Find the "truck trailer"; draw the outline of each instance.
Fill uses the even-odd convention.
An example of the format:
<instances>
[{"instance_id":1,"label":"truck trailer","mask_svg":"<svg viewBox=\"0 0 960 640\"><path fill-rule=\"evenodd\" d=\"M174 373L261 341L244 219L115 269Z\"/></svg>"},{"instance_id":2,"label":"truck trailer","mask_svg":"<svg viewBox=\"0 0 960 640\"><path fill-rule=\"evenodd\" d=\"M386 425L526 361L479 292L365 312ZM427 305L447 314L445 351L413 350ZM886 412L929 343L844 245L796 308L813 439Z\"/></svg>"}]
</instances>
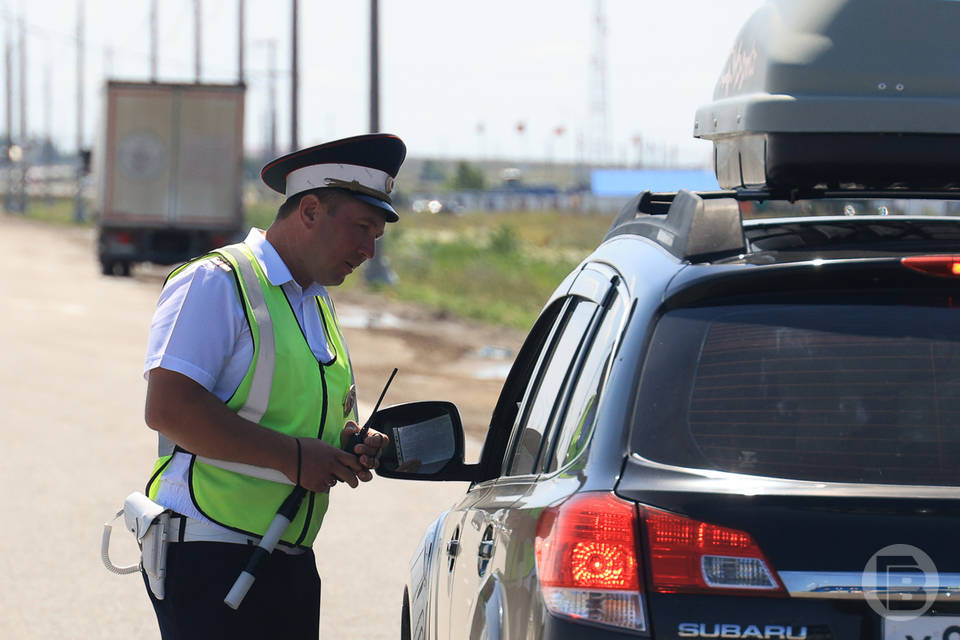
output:
<instances>
[{"instance_id":1,"label":"truck trailer","mask_svg":"<svg viewBox=\"0 0 960 640\"><path fill-rule=\"evenodd\" d=\"M242 196L243 172L243 131L245 86L241 84L185 84L111 81L105 83L102 124L93 159L97 191L94 213L98 230L98 258L105 275L129 275L133 263L176 264L234 240L241 233L244 219Z\"/></svg>"}]
</instances>

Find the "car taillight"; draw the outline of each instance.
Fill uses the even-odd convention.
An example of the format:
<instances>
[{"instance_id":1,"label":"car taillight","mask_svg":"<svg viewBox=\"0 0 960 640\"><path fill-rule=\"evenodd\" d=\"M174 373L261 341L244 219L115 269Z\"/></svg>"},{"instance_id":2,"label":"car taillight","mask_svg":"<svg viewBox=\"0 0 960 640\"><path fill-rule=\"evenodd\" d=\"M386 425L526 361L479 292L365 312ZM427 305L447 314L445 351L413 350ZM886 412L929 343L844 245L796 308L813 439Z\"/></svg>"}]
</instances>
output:
<instances>
[{"instance_id":1,"label":"car taillight","mask_svg":"<svg viewBox=\"0 0 960 640\"><path fill-rule=\"evenodd\" d=\"M901 264L907 267L927 274L945 277L960 277L960 256L954 255L935 255L933 256L915 256L905 257L901 259Z\"/></svg>"},{"instance_id":2,"label":"car taillight","mask_svg":"<svg viewBox=\"0 0 960 640\"><path fill-rule=\"evenodd\" d=\"M749 534L733 529L703 522L650 507L641 507L641 513L645 523L652 589L661 593L696 593L741 592L748 590L758 595L786 596L786 592L778 576L771 569L760 548Z\"/></svg>"},{"instance_id":3,"label":"car taillight","mask_svg":"<svg viewBox=\"0 0 960 640\"><path fill-rule=\"evenodd\" d=\"M575 619L641 631L647 629L641 593L641 573L637 557L637 505L609 493L580 493L558 506L545 509L538 520L535 544L535 551L538 575L544 602L551 613Z\"/></svg>"}]
</instances>

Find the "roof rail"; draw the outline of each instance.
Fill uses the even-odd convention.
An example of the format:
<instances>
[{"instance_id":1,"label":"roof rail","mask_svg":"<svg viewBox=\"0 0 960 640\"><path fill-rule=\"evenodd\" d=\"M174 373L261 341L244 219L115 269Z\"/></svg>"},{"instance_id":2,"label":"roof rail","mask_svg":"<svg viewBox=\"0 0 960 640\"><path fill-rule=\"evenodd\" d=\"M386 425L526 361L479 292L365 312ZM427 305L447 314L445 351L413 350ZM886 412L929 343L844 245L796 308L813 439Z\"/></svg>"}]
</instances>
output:
<instances>
[{"instance_id":1,"label":"roof rail","mask_svg":"<svg viewBox=\"0 0 960 640\"><path fill-rule=\"evenodd\" d=\"M704 261L728 255L736 255L745 251L745 243L738 200L729 192L706 192L696 193L684 190L674 193L654 193L647 191L638 194L625 205L616 218L605 236L604 240L620 235L636 235L645 237L657 243L676 257L693 261Z\"/></svg>"}]
</instances>

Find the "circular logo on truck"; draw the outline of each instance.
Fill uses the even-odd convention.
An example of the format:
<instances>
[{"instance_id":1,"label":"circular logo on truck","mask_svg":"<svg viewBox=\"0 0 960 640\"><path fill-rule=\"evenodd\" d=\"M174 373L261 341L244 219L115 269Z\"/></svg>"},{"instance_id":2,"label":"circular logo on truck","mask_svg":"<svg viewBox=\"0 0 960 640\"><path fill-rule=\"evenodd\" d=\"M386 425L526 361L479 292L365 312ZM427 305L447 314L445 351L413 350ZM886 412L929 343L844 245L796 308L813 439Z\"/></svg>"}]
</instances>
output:
<instances>
[{"instance_id":1,"label":"circular logo on truck","mask_svg":"<svg viewBox=\"0 0 960 640\"><path fill-rule=\"evenodd\" d=\"M126 176L133 179L148 179L153 177L164 169L166 162L166 149L162 141L155 135L147 130L126 135L118 144L117 155L118 168Z\"/></svg>"}]
</instances>

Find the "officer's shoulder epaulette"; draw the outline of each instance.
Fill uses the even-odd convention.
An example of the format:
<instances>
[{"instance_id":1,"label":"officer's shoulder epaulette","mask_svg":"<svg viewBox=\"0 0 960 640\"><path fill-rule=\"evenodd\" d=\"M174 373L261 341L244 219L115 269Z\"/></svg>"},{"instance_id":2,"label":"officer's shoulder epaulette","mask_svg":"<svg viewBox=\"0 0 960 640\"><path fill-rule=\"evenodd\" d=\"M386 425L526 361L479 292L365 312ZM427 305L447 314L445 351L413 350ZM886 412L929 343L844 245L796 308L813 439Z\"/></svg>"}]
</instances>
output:
<instances>
[{"instance_id":1,"label":"officer's shoulder epaulette","mask_svg":"<svg viewBox=\"0 0 960 640\"><path fill-rule=\"evenodd\" d=\"M169 273L163 284L165 284L178 277L187 273L191 273L200 268L205 268L204 265L210 265L211 268L218 268L229 273L233 271L233 267L223 256L215 252L194 258L182 264Z\"/></svg>"},{"instance_id":2,"label":"officer's shoulder epaulette","mask_svg":"<svg viewBox=\"0 0 960 640\"><path fill-rule=\"evenodd\" d=\"M216 254L212 254L208 259L209 262L223 270L228 272L232 271L233 267L225 258L220 255Z\"/></svg>"}]
</instances>

